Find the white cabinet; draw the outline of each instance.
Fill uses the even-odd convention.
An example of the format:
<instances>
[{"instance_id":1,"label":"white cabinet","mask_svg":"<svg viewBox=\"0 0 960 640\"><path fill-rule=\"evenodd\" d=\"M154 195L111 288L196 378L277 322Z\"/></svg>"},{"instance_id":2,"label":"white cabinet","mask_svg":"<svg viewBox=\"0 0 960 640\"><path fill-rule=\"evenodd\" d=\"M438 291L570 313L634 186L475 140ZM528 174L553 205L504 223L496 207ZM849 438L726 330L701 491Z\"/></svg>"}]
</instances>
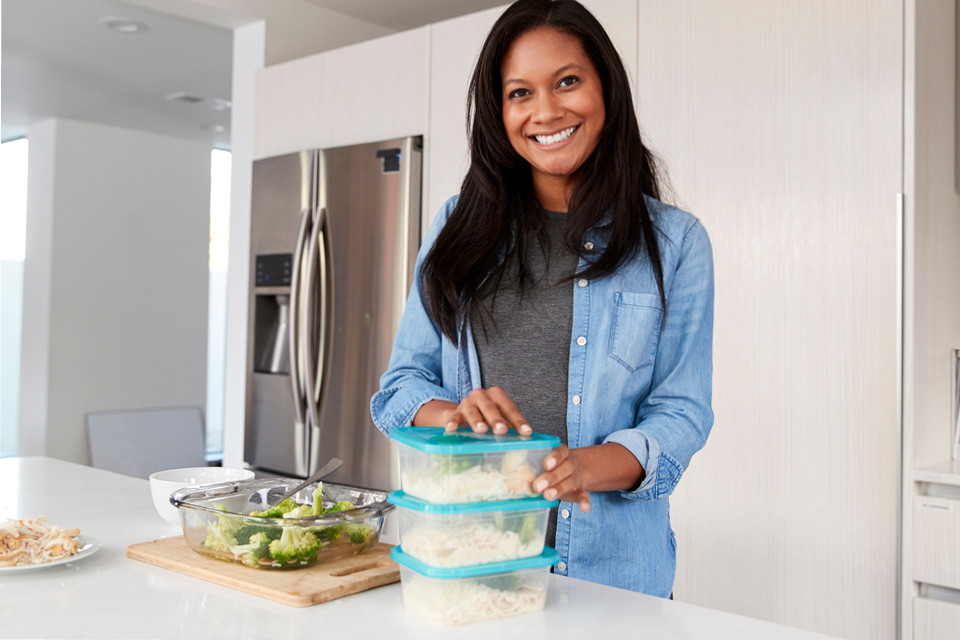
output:
<instances>
[{"instance_id":1,"label":"white cabinet","mask_svg":"<svg viewBox=\"0 0 960 640\"><path fill-rule=\"evenodd\" d=\"M703 221L713 240L716 268L714 356L714 428L705 449L695 457L674 494L672 517L678 543L677 599L850 639L874 640L895 638L898 547L897 532L900 449L898 352L898 194L903 188L903 2L899 0L725 0L721 2L639 0L638 73L640 121L654 147L661 150L680 201Z\"/></svg>"},{"instance_id":2,"label":"white cabinet","mask_svg":"<svg viewBox=\"0 0 960 640\"><path fill-rule=\"evenodd\" d=\"M922 598L915 598L914 603L914 613L913 640L957 640L960 636L960 604Z\"/></svg>"},{"instance_id":3,"label":"white cabinet","mask_svg":"<svg viewBox=\"0 0 960 640\"><path fill-rule=\"evenodd\" d=\"M956 589L960 590L960 500L949 499L926 496L915 496L914 501L913 579L918 582Z\"/></svg>"},{"instance_id":4,"label":"white cabinet","mask_svg":"<svg viewBox=\"0 0 960 640\"><path fill-rule=\"evenodd\" d=\"M326 148L422 134L427 129L429 27L423 27L266 68L257 72L255 109L254 160L311 148Z\"/></svg>"}]
</instances>

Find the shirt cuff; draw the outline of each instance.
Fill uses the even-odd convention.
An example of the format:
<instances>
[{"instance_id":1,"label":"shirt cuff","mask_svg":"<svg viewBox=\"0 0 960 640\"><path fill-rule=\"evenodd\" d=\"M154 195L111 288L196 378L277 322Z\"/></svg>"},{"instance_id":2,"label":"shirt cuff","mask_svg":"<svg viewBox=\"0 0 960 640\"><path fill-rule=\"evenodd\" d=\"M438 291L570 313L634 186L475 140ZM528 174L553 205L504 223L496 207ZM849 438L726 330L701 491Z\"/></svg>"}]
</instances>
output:
<instances>
[{"instance_id":1,"label":"shirt cuff","mask_svg":"<svg viewBox=\"0 0 960 640\"><path fill-rule=\"evenodd\" d=\"M645 474L644 479L638 487L631 491L620 491L622 498L637 500L657 500L669 496L675 487L683 471L682 466L673 458L661 450L658 441L647 433L637 428L632 428L614 432L605 438L604 443L613 442L621 445L633 454L644 469Z\"/></svg>"},{"instance_id":2,"label":"shirt cuff","mask_svg":"<svg viewBox=\"0 0 960 640\"><path fill-rule=\"evenodd\" d=\"M409 387L400 387L381 391L374 395L371 401L371 415L376 426L384 435L389 436L392 429L401 426L412 426L414 418L422 406L433 400L440 400L457 403L457 399L452 394L438 393L438 389L434 387L429 390ZM389 402L391 408L386 407ZM402 395L402 399L397 395Z\"/></svg>"}]
</instances>

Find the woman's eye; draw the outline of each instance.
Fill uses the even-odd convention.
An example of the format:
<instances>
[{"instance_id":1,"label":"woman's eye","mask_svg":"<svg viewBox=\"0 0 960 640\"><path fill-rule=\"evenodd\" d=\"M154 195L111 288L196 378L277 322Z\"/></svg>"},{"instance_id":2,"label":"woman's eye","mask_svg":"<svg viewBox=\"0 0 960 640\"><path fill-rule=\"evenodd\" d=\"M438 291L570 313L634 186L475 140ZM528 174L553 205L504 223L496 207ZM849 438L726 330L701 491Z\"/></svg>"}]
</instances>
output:
<instances>
[{"instance_id":1,"label":"woman's eye","mask_svg":"<svg viewBox=\"0 0 960 640\"><path fill-rule=\"evenodd\" d=\"M576 84L581 80L575 76L567 76L560 81L559 85L562 87L568 87Z\"/></svg>"},{"instance_id":2,"label":"woman's eye","mask_svg":"<svg viewBox=\"0 0 960 640\"><path fill-rule=\"evenodd\" d=\"M509 94L510 99L520 98L524 97L529 94L529 91L525 89L516 89Z\"/></svg>"}]
</instances>

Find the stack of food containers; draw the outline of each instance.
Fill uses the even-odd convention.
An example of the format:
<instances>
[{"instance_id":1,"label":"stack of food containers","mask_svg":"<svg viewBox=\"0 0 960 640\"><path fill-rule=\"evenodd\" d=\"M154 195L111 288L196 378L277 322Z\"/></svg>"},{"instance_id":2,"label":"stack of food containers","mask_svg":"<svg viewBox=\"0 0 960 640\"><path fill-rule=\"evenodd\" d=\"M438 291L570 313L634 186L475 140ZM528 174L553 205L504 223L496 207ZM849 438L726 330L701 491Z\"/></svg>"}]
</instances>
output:
<instances>
[{"instance_id":1,"label":"stack of food containers","mask_svg":"<svg viewBox=\"0 0 960 640\"><path fill-rule=\"evenodd\" d=\"M460 624L521 614L543 609L550 567L559 559L556 550L544 546L549 510L560 502L543 499L532 487L533 479L542 472L544 458L560 443L559 438L537 434L522 436L511 430L505 435L477 434L465 428L449 435L441 428L396 428L391 435L399 449L402 490L390 493L389 501L398 507L401 547L393 549L391 556L400 564L404 605L430 620L445 624Z\"/></svg>"}]
</instances>

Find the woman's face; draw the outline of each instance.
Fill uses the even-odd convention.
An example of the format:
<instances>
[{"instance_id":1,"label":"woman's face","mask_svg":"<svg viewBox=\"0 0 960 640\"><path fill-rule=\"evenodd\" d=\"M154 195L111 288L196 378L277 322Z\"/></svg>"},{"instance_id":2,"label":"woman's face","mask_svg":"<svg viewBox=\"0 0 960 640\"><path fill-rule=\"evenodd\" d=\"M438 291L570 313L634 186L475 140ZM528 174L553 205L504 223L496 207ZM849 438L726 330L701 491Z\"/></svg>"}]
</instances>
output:
<instances>
[{"instance_id":1,"label":"woman's face","mask_svg":"<svg viewBox=\"0 0 960 640\"><path fill-rule=\"evenodd\" d=\"M502 115L505 128L512 146L532 167L534 185L539 195L543 189L560 189L560 194L566 194L575 182L577 172L596 147L605 121L605 109L601 83L597 71L576 37L551 28L540 28L522 35L513 42L503 60L500 74L503 80Z\"/></svg>"}]
</instances>

